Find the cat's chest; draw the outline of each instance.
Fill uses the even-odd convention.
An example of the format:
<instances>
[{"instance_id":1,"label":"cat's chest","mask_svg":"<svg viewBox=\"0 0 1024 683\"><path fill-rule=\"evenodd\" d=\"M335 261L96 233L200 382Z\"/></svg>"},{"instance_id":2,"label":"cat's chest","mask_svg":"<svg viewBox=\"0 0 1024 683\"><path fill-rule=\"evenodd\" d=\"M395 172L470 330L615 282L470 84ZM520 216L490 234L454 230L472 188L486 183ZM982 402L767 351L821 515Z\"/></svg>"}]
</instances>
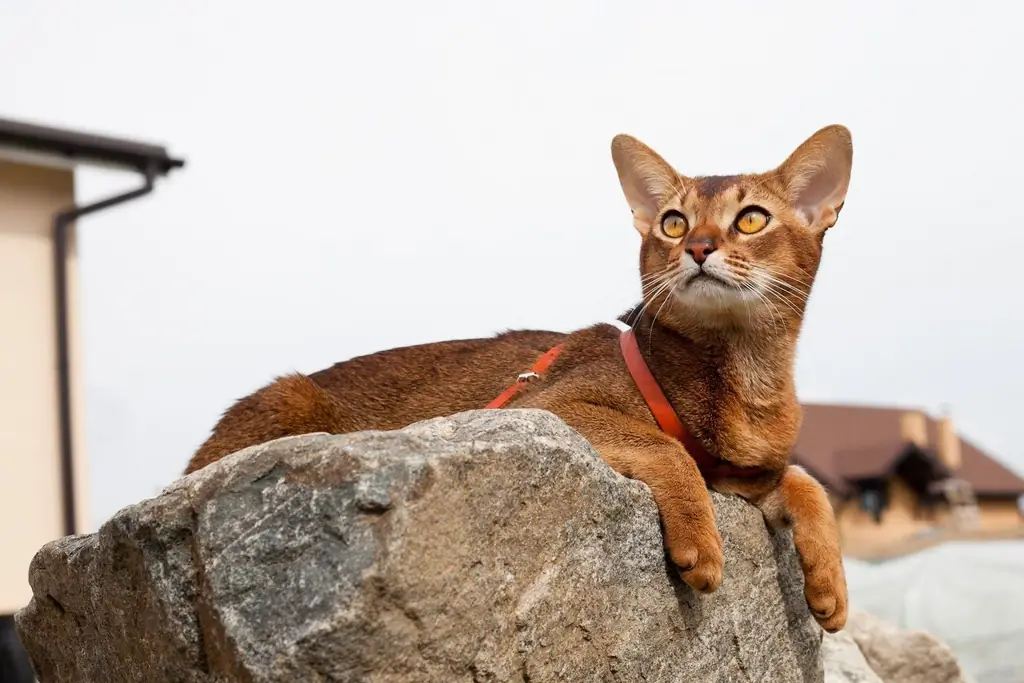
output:
<instances>
[{"instance_id":1,"label":"cat's chest","mask_svg":"<svg viewBox=\"0 0 1024 683\"><path fill-rule=\"evenodd\" d=\"M720 457L739 464L755 464L787 456L796 440L799 417L799 407L791 388L784 383L714 372L707 375L698 387L694 387L684 401L686 415L681 417L695 435Z\"/></svg>"}]
</instances>

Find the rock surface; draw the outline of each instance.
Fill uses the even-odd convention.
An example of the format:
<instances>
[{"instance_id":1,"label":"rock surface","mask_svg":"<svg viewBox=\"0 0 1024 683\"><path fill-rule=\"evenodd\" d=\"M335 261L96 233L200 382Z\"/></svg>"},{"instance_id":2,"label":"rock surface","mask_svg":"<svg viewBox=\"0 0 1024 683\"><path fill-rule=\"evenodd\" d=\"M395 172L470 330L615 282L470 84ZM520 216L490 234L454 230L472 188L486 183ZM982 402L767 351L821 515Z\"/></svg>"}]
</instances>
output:
<instances>
[{"instance_id":1,"label":"rock surface","mask_svg":"<svg viewBox=\"0 0 1024 683\"><path fill-rule=\"evenodd\" d=\"M176 482L158 497L121 510L94 535L70 537L50 543L38 553L29 572L35 598L18 616L19 631L43 683L71 681L248 681L363 681L375 683L517 681L821 682L820 631L804 603L800 570L788 534L769 534L757 510L732 496L713 495L727 558L724 583L712 596L695 595L666 566L656 508L646 486L614 474L578 434L544 411L472 411L395 431L296 437L250 448Z\"/></svg>"},{"instance_id":2,"label":"rock surface","mask_svg":"<svg viewBox=\"0 0 1024 683\"><path fill-rule=\"evenodd\" d=\"M922 631L901 629L886 623L864 612L853 612L841 636L854 642L868 664L883 683L968 683L952 650L933 636Z\"/></svg>"},{"instance_id":3,"label":"rock surface","mask_svg":"<svg viewBox=\"0 0 1024 683\"><path fill-rule=\"evenodd\" d=\"M880 678L867 661L856 643L847 631L843 630L835 634L826 634L823 640L821 648L821 655L824 666L824 683L888 683Z\"/></svg>"}]
</instances>

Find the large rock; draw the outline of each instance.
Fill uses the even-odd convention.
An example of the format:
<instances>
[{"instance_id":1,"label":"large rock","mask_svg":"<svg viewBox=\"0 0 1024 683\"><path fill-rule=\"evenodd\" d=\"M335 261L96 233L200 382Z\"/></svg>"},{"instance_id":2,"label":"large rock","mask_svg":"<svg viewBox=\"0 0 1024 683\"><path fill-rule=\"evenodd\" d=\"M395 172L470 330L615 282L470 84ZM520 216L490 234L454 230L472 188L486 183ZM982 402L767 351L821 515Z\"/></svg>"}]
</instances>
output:
<instances>
[{"instance_id":1,"label":"large rock","mask_svg":"<svg viewBox=\"0 0 1024 683\"><path fill-rule=\"evenodd\" d=\"M966 678L952 651L948 646L929 634L919 630L901 629L880 620L865 612L853 612L843 635L856 644L864 658L883 683L966 683Z\"/></svg>"},{"instance_id":2,"label":"large rock","mask_svg":"<svg viewBox=\"0 0 1024 683\"><path fill-rule=\"evenodd\" d=\"M855 610L850 613L846 628L837 634L824 636L821 651L825 669L825 683L972 683L971 679L965 675L950 648L930 634L917 630L899 628L882 621L866 612Z\"/></svg>"},{"instance_id":3,"label":"large rock","mask_svg":"<svg viewBox=\"0 0 1024 683\"><path fill-rule=\"evenodd\" d=\"M18 628L42 682L366 681L375 683L501 681L821 682L824 678L818 650L823 636L804 603L800 570L788 534L769 534L758 511L734 497L713 496L726 554L725 583L711 596L694 595L666 565L656 509L646 486L614 474L579 435L546 411L474 411L400 430L285 439L249 449L177 481L158 497L122 510L93 535L70 537L45 545L31 564L32 603L18 615Z\"/></svg>"},{"instance_id":4,"label":"large rock","mask_svg":"<svg viewBox=\"0 0 1024 683\"><path fill-rule=\"evenodd\" d=\"M882 680L872 668L865 658L859 647L847 630L843 630L835 634L828 634L824 637L821 649L821 654L824 665L824 683L891 683Z\"/></svg>"}]
</instances>

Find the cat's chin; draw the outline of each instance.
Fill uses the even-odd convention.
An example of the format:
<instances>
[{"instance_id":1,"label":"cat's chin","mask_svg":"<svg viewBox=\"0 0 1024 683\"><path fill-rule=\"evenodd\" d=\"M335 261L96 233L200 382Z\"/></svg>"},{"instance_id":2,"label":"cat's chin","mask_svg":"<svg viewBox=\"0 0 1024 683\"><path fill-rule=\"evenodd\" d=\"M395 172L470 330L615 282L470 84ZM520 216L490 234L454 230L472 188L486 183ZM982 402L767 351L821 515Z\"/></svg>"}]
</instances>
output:
<instances>
[{"instance_id":1,"label":"cat's chin","mask_svg":"<svg viewBox=\"0 0 1024 683\"><path fill-rule=\"evenodd\" d=\"M728 298L736 297L737 299L742 298L742 290L734 285L710 274L700 274L691 278L681 287L676 292L682 297L722 301Z\"/></svg>"},{"instance_id":2,"label":"cat's chin","mask_svg":"<svg viewBox=\"0 0 1024 683\"><path fill-rule=\"evenodd\" d=\"M674 294L678 301L688 307L699 309L710 312L721 312L746 311L751 305L756 303L756 298L746 290L709 275L701 275L690 279L684 286L677 289Z\"/></svg>"}]
</instances>

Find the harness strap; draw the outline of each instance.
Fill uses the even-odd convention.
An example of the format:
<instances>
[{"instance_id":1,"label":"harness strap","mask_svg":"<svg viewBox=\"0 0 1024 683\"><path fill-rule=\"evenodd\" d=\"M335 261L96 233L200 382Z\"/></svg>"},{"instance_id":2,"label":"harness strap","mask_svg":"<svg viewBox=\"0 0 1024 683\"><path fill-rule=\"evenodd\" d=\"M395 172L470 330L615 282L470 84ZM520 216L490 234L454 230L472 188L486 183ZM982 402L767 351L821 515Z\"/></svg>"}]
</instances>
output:
<instances>
[{"instance_id":1,"label":"harness strap","mask_svg":"<svg viewBox=\"0 0 1024 683\"><path fill-rule=\"evenodd\" d=\"M634 332L630 327L620 334L620 348L628 370L656 422L661 430L679 441L694 460L706 480L709 476L733 478L758 477L766 471L757 467L741 467L730 464L708 452L700 442L687 430L651 372L639 349ZM540 377L548 370L562 351L563 345L559 344L540 356L529 371L518 375L516 382L486 405L487 409L502 408L532 380Z\"/></svg>"},{"instance_id":2,"label":"harness strap","mask_svg":"<svg viewBox=\"0 0 1024 683\"><path fill-rule=\"evenodd\" d=\"M693 441L671 404L663 392L640 351L634 332L630 329L622 332L620 336L620 346L627 368L661 430L680 441L690 450L691 445L686 441Z\"/></svg>"},{"instance_id":3,"label":"harness strap","mask_svg":"<svg viewBox=\"0 0 1024 683\"><path fill-rule=\"evenodd\" d=\"M706 479L710 474L719 477L738 478L755 477L764 474L764 470L756 467L741 467L733 465L711 454L685 427L655 378L651 372L640 350L633 330L629 329L620 334L620 345L623 357L633 380L662 431L681 442L688 453L694 460Z\"/></svg>"},{"instance_id":4,"label":"harness strap","mask_svg":"<svg viewBox=\"0 0 1024 683\"><path fill-rule=\"evenodd\" d=\"M502 408L532 380L538 378L545 373L561 352L563 345L559 344L540 356L529 371L518 375L516 382L484 407L488 409Z\"/></svg>"}]
</instances>

